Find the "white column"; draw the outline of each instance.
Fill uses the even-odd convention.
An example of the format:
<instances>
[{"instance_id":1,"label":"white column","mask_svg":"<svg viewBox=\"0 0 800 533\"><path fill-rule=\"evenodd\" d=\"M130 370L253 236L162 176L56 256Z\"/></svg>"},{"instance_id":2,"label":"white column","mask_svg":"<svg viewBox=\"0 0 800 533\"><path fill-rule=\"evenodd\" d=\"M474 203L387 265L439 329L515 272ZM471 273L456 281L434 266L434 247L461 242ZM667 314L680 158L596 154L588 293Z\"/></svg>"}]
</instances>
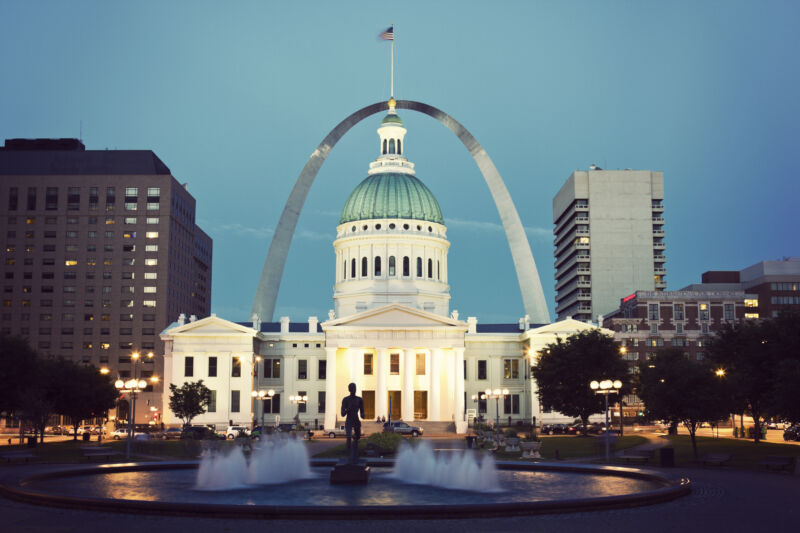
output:
<instances>
[{"instance_id":1,"label":"white column","mask_svg":"<svg viewBox=\"0 0 800 533\"><path fill-rule=\"evenodd\" d=\"M388 392L387 388L388 366L388 349L384 348L380 348L376 350L376 382L377 380L375 406L376 404L376 416L380 418L384 416L388 418Z\"/></svg>"},{"instance_id":2,"label":"white column","mask_svg":"<svg viewBox=\"0 0 800 533\"><path fill-rule=\"evenodd\" d=\"M351 348L347 348L347 357L349 372L349 380L347 386L349 386L349 383L357 383L357 360L359 352L357 349ZM356 393L360 394L360 390Z\"/></svg>"},{"instance_id":3,"label":"white column","mask_svg":"<svg viewBox=\"0 0 800 533\"><path fill-rule=\"evenodd\" d=\"M464 347L458 347L453 349L455 353L454 362L454 377L455 381L454 394L454 417L457 433L463 432L462 425L464 425Z\"/></svg>"},{"instance_id":4,"label":"white column","mask_svg":"<svg viewBox=\"0 0 800 533\"><path fill-rule=\"evenodd\" d=\"M412 349L403 349L404 356L403 375L402 405L401 416L403 421L412 422L414 419L414 385L415 363L415 351Z\"/></svg>"},{"instance_id":5,"label":"white column","mask_svg":"<svg viewBox=\"0 0 800 533\"><path fill-rule=\"evenodd\" d=\"M336 426L337 414L339 407L337 403L336 362L336 357L337 347L326 347L326 404L324 424L325 430L333 430Z\"/></svg>"},{"instance_id":6,"label":"white column","mask_svg":"<svg viewBox=\"0 0 800 533\"><path fill-rule=\"evenodd\" d=\"M430 371L431 381L429 401L430 406L429 411L429 420L436 421L441 420L441 413L440 409L441 397L441 379L440 375L441 371L441 363L443 355L441 348L436 348L431 351L431 367Z\"/></svg>"},{"instance_id":7,"label":"white column","mask_svg":"<svg viewBox=\"0 0 800 533\"><path fill-rule=\"evenodd\" d=\"M425 372L426 370L425 378L427 393L427 416L426 420L434 420L431 416L431 412L432 406L431 400L432 396L431 392L432 384L432 353L431 349L425 349Z\"/></svg>"}]
</instances>

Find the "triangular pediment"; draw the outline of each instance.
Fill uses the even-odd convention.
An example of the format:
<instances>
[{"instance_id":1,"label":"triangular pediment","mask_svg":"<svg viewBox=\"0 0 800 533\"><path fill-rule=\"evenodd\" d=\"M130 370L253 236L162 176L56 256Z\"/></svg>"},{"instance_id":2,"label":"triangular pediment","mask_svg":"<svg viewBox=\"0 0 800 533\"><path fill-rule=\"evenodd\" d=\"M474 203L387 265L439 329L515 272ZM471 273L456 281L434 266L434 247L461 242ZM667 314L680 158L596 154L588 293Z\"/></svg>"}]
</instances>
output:
<instances>
[{"instance_id":1,"label":"triangular pediment","mask_svg":"<svg viewBox=\"0 0 800 533\"><path fill-rule=\"evenodd\" d=\"M598 329L603 333L607 335L613 336L614 331L603 328L599 328L595 325L574 319L569 318L564 320L541 326L537 328L529 330L525 333L532 336L544 334L551 335L557 335L565 338L573 334L585 331Z\"/></svg>"},{"instance_id":2,"label":"triangular pediment","mask_svg":"<svg viewBox=\"0 0 800 533\"><path fill-rule=\"evenodd\" d=\"M457 328L466 330L467 326L465 322L414 308L400 304L390 304L385 306L374 308L356 314L330 320L322 323L323 330L342 327L379 328L439 328L446 327Z\"/></svg>"},{"instance_id":3,"label":"triangular pediment","mask_svg":"<svg viewBox=\"0 0 800 533\"><path fill-rule=\"evenodd\" d=\"M163 336L223 336L240 335L255 336L256 332L254 329L212 315L208 317L181 325L176 323L164 330L161 334Z\"/></svg>"}]
</instances>

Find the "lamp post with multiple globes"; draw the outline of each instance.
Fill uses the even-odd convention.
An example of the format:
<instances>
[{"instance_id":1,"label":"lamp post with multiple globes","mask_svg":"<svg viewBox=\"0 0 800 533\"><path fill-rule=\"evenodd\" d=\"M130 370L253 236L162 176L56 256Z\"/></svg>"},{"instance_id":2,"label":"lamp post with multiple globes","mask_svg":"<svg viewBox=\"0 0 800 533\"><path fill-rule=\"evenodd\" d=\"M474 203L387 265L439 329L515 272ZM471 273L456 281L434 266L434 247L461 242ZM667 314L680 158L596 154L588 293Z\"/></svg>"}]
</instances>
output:
<instances>
[{"instance_id":1,"label":"lamp post with multiple globes","mask_svg":"<svg viewBox=\"0 0 800 533\"><path fill-rule=\"evenodd\" d=\"M618 394L622 386L622 382L619 380L614 380L606 379L599 382L595 380L590 383L590 387L595 393L604 395L605 401L605 454L606 462L609 462L609 421L608 394Z\"/></svg>"},{"instance_id":2,"label":"lamp post with multiple globes","mask_svg":"<svg viewBox=\"0 0 800 533\"><path fill-rule=\"evenodd\" d=\"M251 391L251 396L255 399L261 399L261 429L262 435L264 430L265 401L268 399L272 399L275 394L274 390L271 389L267 391L262 390L256 391Z\"/></svg>"},{"instance_id":3,"label":"lamp post with multiple globes","mask_svg":"<svg viewBox=\"0 0 800 533\"><path fill-rule=\"evenodd\" d=\"M496 440L499 447L499 429L500 425L499 420L499 399L504 398L509 394L509 389L498 389L491 390L493 389L486 389L482 396L488 399L496 399Z\"/></svg>"},{"instance_id":4,"label":"lamp post with multiple globes","mask_svg":"<svg viewBox=\"0 0 800 533\"><path fill-rule=\"evenodd\" d=\"M143 379L139 379L138 372L138 364L142 362L141 355L137 352L131 353L132 378L127 380L119 379L115 382L115 386L120 393L131 392L131 409L129 414L128 429L128 436L126 450L126 458L130 460L131 446L131 442L134 436L136 401L136 394L145 390L148 385L147 381ZM145 356L147 360L152 360L154 354L150 352ZM158 382L158 378L153 376L149 379L154 383Z\"/></svg>"},{"instance_id":5,"label":"lamp post with multiple globes","mask_svg":"<svg viewBox=\"0 0 800 533\"><path fill-rule=\"evenodd\" d=\"M297 425L300 425L299 413L300 405L302 404L306 404L308 400L308 395L291 395L289 399L291 403L297 404L297 412L296 417Z\"/></svg>"}]
</instances>

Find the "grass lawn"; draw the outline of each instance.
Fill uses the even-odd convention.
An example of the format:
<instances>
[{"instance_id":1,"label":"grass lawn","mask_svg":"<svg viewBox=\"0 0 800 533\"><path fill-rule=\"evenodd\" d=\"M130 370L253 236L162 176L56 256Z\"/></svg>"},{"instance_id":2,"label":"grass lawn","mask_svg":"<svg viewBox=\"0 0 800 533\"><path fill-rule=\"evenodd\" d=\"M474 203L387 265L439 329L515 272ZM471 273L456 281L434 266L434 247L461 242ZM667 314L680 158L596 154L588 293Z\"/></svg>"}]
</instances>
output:
<instances>
[{"instance_id":1,"label":"grass lawn","mask_svg":"<svg viewBox=\"0 0 800 533\"><path fill-rule=\"evenodd\" d=\"M36 458L27 460L31 462L44 463L84 463L91 462L83 456L81 448L85 446L97 446L97 442L94 438L91 442L77 441L72 440L37 444L35 448L29 448L25 445L3 446L0 451L29 450L35 454ZM153 460L151 456L179 459L193 459L199 456L201 449L200 444L196 441L186 441L172 440L168 441L155 440L151 441L133 441L131 451L131 460L144 461ZM103 458L92 458L92 462L125 462L126 441L104 440L101 446L110 448L122 454L113 456L107 461ZM13 460L12 463L19 463L23 460ZM223 446L227 443L219 441Z\"/></svg>"},{"instance_id":2,"label":"grass lawn","mask_svg":"<svg viewBox=\"0 0 800 533\"><path fill-rule=\"evenodd\" d=\"M761 442L757 444L750 440L740 440L724 438L697 437L698 458L706 453L731 453L731 460L726 464L732 467L754 469L759 468L758 463L763 460L769 455L778 455L795 457L795 462L800 455L800 446L789 444L785 444ZM696 466L702 464L699 460L695 460L693 453L690 439L688 435L679 435L666 437L675 451L675 460L676 466Z\"/></svg>"},{"instance_id":3,"label":"grass lawn","mask_svg":"<svg viewBox=\"0 0 800 533\"><path fill-rule=\"evenodd\" d=\"M544 459L554 460L558 457L563 460L599 455L603 455L605 451L605 445L602 438L594 436L583 437L579 436L553 436L541 438L542 442L540 453ZM611 452L628 448L646 443L647 438L637 435L626 435L617 439L611 446ZM520 458L521 452L506 452L501 449L495 453L495 457L500 460L515 460Z\"/></svg>"}]
</instances>

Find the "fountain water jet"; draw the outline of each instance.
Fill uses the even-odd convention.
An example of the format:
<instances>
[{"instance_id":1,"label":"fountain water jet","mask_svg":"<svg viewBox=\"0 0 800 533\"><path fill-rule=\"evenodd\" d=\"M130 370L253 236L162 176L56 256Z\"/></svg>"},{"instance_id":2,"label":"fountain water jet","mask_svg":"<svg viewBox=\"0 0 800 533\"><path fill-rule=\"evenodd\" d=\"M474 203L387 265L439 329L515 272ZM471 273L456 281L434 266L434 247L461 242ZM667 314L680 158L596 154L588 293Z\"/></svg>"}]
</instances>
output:
<instances>
[{"instance_id":1,"label":"fountain water jet","mask_svg":"<svg viewBox=\"0 0 800 533\"><path fill-rule=\"evenodd\" d=\"M429 485L451 489L481 492L502 492L499 481L494 459L490 456L485 456L479 464L474 453L468 452L457 454L434 454L432 446L429 442L423 441L415 446L406 445L400 450L391 477L406 483Z\"/></svg>"},{"instance_id":2,"label":"fountain water jet","mask_svg":"<svg viewBox=\"0 0 800 533\"><path fill-rule=\"evenodd\" d=\"M241 447L235 445L226 453L218 451L208 451L201 459L196 479L195 488L201 490L229 490L245 488L252 485L278 484L300 479L307 479L313 477L306 448L303 443L295 439L276 438L263 441L253 449L248 462Z\"/></svg>"}]
</instances>

